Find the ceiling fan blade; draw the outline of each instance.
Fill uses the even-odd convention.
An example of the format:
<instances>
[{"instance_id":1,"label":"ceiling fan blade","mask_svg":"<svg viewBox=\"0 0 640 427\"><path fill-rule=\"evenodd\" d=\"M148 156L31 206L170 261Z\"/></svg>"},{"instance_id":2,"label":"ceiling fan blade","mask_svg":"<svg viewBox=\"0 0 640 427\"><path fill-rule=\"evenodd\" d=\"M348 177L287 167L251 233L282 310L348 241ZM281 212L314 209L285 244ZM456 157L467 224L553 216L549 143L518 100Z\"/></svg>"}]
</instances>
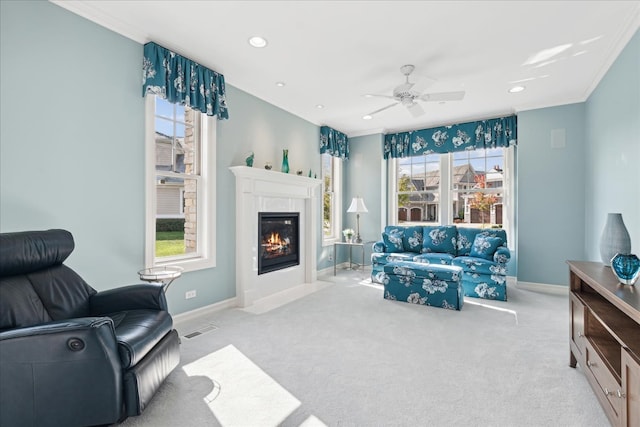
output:
<instances>
[{"instance_id":1,"label":"ceiling fan blade","mask_svg":"<svg viewBox=\"0 0 640 427\"><path fill-rule=\"evenodd\" d=\"M414 102L413 104L407 106L408 111L412 114L413 117L418 117L426 113L420 104Z\"/></svg>"},{"instance_id":2,"label":"ceiling fan blade","mask_svg":"<svg viewBox=\"0 0 640 427\"><path fill-rule=\"evenodd\" d=\"M465 95L465 91L456 91L454 92L450 92L430 93L424 94L419 97L420 100L425 101L431 102L436 101L453 101L462 100Z\"/></svg>"},{"instance_id":3,"label":"ceiling fan blade","mask_svg":"<svg viewBox=\"0 0 640 427\"><path fill-rule=\"evenodd\" d=\"M378 97L390 99L395 99L394 96L389 95L375 94L364 94L366 95L362 95L367 98Z\"/></svg>"},{"instance_id":4,"label":"ceiling fan blade","mask_svg":"<svg viewBox=\"0 0 640 427\"><path fill-rule=\"evenodd\" d=\"M434 84L434 83L438 80L427 77L420 77L416 82L412 88L412 91L417 93L421 93Z\"/></svg>"},{"instance_id":5,"label":"ceiling fan blade","mask_svg":"<svg viewBox=\"0 0 640 427\"><path fill-rule=\"evenodd\" d=\"M396 105L398 105L398 102L395 102L395 103L388 105L380 109L374 111L368 114L370 116L372 116L378 113L395 106Z\"/></svg>"}]
</instances>

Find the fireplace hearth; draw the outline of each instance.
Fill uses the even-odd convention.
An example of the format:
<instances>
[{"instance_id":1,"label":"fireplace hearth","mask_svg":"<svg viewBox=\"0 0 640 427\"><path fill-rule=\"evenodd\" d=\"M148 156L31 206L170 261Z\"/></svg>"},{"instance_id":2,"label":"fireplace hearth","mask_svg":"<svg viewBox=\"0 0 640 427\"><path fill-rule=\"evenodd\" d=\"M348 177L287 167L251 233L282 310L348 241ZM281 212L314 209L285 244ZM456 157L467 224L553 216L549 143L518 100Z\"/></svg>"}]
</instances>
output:
<instances>
[{"instance_id":1,"label":"fireplace hearth","mask_svg":"<svg viewBox=\"0 0 640 427\"><path fill-rule=\"evenodd\" d=\"M258 212L258 246L259 250L258 259L258 275L298 265L300 264L299 238L299 213L295 212Z\"/></svg>"}]
</instances>

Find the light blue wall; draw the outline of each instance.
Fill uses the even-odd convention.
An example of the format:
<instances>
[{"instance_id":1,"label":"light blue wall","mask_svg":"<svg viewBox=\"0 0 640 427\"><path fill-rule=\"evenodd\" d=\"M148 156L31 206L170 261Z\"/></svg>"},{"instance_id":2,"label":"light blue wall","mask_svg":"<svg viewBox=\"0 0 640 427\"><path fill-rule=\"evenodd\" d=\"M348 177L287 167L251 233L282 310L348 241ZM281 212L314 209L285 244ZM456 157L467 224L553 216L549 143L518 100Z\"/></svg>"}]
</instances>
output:
<instances>
[{"instance_id":1,"label":"light blue wall","mask_svg":"<svg viewBox=\"0 0 640 427\"><path fill-rule=\"evenodd\" d=\"M360 214L360 232L363 242L377 241L381 239L381 223L383 215L382 206L386 205L386 201L382 200L383 195L382 191L386 186L386 182L383 176L383 164L382 154L383 134L372 135L350 138L350 158L346 163L344 177L343 210L344 228L351 228L356 230L356 214L346 212L351 203L353 197L359 196L363 198L369 213ZM366 264L370 263L371 244L366 247Z\"/></svg>"},{"instance_id":2,"label":"light blue wall","mask_svg":"<svg viewBox=\"0 0 640 427\"><path fill-rule=\"evenodd\" d=\"M601 81L586 103L586 158L585 167L588 172L585 177L586 197L586 218L585 231L586 259L600 262L599 242L608 212L622 212L623 219L630 234L633 252L640 255L640 153L640 33L637 32Z\"/></svg>"},{"instance_id":3,"label":"light blue wall","mask_svg":"<svg viewBox=\"0 0 640 427\"><path fill-rule=\"evenodd\" d=\"M522 112L518 114L517 195L518 228L517 247L517 281L552 284L566 284L568 279L568 268L564 261L584 259L584 181L585 177L584 162L585 154L584 103ZM551 143L553 130L563 130L565 134L565 146L554 148Z\"/></svg>"},{"instance_id":4,"label":"light blue wall","mask_svg":"<svg viewBox=\"0 0 640 427\"><path fill-rule=\"evenodd\" d=\"M141 89L142 46L48 2L2 2L1 6L1 84L2 90L0 148L0 232L63 227L73 232L77 247L67 262L98 290L139 282L136 272L144 266L144 106ZM224 300L235 296L235 180L228 166L244 164L245 152L255 151L255 167L263 167L265 161L272 161L275 169L280 167L283 148L288 148L291 168L320 171L320 156L318 152L319 127L227 85L230 120L219 122L217 158L217 268L188 273L172 284L168 296L171 312L178 313ZM185 300L184 291L197 289L198 298Z\"/></svg>"},{"instance_id":5,"label":"light blue wall","mask_svg":"<svg viewBox=\"0 0 640 427\"><path fill-rule=\"evenodd\" d=\"M68 12L48 2L4 2L0 3L1 28L0 43L1 114L0 145L0 228L3 232L30 229L66 228L74 234L77 248L69 259L69 264L78 269L86 280L99 290L112 287L117 283L130 283L136 279L136 272L143 267L144 225L144 104L141 95L141 46L127 39Z\"/></svg>"}]
</instances>

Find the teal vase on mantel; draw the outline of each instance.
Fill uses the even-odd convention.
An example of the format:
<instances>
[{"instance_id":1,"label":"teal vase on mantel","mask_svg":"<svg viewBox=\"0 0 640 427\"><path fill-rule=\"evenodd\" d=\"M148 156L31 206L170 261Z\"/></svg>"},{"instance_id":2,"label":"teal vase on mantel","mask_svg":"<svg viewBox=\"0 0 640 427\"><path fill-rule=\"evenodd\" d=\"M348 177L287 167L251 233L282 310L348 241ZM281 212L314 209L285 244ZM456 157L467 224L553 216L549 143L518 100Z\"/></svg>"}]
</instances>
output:
<instances>
[{"instance_id":1,"label":"teal vase on mantel","mask_svg":"<svg viewBox=\"0 0 640 427\"><path fill-rule=\"evenodd\" d=\"M282 166L281 171L284 173L289 173L289 168L288 153L288 149L283 149L283 155Z\"/></svg>"}]
</instances>

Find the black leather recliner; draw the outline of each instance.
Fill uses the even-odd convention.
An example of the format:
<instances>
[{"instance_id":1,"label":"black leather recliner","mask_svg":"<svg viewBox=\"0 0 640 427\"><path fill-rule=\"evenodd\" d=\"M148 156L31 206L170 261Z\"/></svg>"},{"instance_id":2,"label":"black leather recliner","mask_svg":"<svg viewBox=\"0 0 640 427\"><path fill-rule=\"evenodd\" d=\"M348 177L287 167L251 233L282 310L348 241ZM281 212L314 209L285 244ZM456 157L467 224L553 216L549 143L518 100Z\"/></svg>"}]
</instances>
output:
<instances>
[{"instance_id":1,"label":"black leather recliner","mask_svg":"<svg viewBox=\"0 0 640 427\"><path fill-rule=\"evenodd\" d=\"M114 423L142 412L167 376L179 363L179 338L167 309L166 299L161 285L141 284L97 292L72 270L63 264L74 248L73 235L64 230L0 233L0 426L84 426Z\"/></svg>"}]
</instances>

